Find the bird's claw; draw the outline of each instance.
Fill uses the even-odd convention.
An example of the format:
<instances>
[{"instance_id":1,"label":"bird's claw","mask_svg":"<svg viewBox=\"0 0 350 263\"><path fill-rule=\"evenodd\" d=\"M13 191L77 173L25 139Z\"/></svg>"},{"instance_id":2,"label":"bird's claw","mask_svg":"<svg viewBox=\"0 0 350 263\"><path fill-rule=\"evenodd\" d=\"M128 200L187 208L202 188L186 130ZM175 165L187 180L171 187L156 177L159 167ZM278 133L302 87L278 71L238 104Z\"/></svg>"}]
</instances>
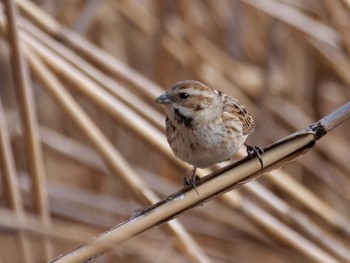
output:
<instances>
[{"instance_id":1,"label":"bird's claw","mask_svg":"<svg viewBox=\"0 0 350 263\"><path fill-rule=\"evenodd\" d=\"M260 163L261 167L262 170L264 166L263 165L262 155L264 152L264 150L259 146L255 146L248 144L244 145L246 146L248 156L251 158L257 157Z\"/></svg>"},{"instance_id":2,"label":"bird's claw","mask_svg":"<svg viewBox=\"0 0 350 263\"><path fill-rule=\"evenodd\" d=\"M201 182L201 178L198 176L194 174L193 174L191 178L189 179L186 177L183 178L183 183L185 187L191 185L193 187L197 194L199 194L196 186L197 182Z\"/></svg>"}]
</instances>

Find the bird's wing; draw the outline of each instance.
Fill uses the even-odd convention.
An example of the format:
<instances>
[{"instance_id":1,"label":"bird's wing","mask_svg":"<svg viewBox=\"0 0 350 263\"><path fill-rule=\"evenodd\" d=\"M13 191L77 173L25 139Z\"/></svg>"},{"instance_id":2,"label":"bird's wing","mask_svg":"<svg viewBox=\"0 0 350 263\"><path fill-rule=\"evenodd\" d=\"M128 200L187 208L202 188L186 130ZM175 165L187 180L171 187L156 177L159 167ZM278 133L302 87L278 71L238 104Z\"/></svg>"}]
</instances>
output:
<instances>
[{"instance_id":1,"label":"bird's wing","mask_svg":"<svg viewBox=\"0 0 350 263\"><path fill-rule=\"evenodd\" d=\"M243 134L245 135L250 133L254 131L255 125L254 121L252 117L246 110L244 106L237 100L227 95L222 93L223 103L223 110L229 114L233 114L233 115L241 120L243 124Z\"/></svg>"}]
</instances>

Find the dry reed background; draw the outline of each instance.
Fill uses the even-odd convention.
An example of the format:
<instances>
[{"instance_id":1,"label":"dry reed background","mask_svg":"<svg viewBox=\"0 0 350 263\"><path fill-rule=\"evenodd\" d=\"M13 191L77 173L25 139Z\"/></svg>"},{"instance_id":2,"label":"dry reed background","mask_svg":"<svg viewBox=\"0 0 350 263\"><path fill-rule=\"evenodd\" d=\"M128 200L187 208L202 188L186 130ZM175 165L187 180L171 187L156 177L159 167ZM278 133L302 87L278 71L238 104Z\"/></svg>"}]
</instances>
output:
<instances>
[{"instance_id":1,"label":"dry reed background","mask_svg":"<svg viewBox=\"0 0 350 263\"><path fill-rule=\"evenodd\" d=\"M1 96L0 115L1 155L0 262L45 262L128 218L134 210L149 205L142 200L142 189L132 188L125 173L138 175L162 198L181 188L180 183L187 169L172 158L163 133L163 111L152 100L173 82L184 79L198 79L241 100L256 118L257 129L248 142L265 146L294 131L305 127L350 100L350 2L346 0L304 1L274 0L217 0L165 1L157 0L101 1L41 0L30 2L18 0L17 27L6 27L7 9L2 5L1 21L0 70ZM235 190L230 204L219 198L178 218L197 245L199 254L213 262L315 262L322 258L327 262L350 262L350 161L350 122L336 128L304 157L271 174ZM195 262L199 260L178 236L162 225L117 246L111 251L98 258L95 262ZM17 66L16 58L9 53L15 49L10 35L18 29L23 53L31 61L27 66L32 78L24 84L35 101L27 105L25 96L17 96L21 89L19 66L11 74L11 66ZM28 116L34 135L28 132L24 116ZM40 144L30 144L31 140L40 139ZM47 79L54 75L53 83ZM86 113L93 122L86 120Z\"/></svg>"}]
</instances>

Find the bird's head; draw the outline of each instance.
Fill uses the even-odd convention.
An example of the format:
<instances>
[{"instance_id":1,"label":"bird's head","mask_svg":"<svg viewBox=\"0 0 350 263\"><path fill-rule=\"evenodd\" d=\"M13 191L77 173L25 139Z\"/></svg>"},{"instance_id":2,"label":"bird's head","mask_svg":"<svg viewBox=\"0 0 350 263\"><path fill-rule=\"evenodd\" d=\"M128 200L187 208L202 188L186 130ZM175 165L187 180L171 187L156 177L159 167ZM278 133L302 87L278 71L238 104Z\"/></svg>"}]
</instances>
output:
<instances>
[{"instance_id":1,"label":"bird's head","mask_svg":"<svg viewBox=\"0 0 350 263\"><path fill-rule=\"evenodd\" d=\"M187 118L191 118L195 121L204 121L207 119L215 118L221 113L222 105L221 99L219 97L219 93L202 83L198 81L192 80L187 80L183 81L177 82L171 85L167 92L158 97L156 100L157 103L164 104L166 107L169 118L177 113Z\"/></svg>"}]
</instances>

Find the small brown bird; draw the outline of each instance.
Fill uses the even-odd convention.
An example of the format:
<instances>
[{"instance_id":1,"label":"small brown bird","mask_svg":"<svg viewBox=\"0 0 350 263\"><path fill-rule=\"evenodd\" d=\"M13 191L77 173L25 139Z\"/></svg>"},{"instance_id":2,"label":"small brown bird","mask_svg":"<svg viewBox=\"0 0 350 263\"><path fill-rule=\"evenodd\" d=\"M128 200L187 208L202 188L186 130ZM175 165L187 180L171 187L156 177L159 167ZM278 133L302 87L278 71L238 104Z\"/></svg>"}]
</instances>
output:
<instances>
[{"instance_id":1,"label":"small brown bird","mask_svg":"<svg viewBox=\"0 0 350 263\"><path fill-rule=\"evenodd\" d=\"M252 116L248 113L243 105L237 100L219 91L212 89L199 81L191 80L177 82L170 86L168 91L156 99L157 103L164 104L166 108L166 136L171 149L178 158L190 164L194 167L190 181L185 177L185 184L192 184L195 189L196 179L195 172L197 168L205 168L217 163L229 160L233 154L237 152L245 142L249 134L254 131L255 125ZM260 155L262 152L261 148L252 146L246 144L248 155L257 155L262 167L262 160Z\"/></svg>"}]
</instances>

